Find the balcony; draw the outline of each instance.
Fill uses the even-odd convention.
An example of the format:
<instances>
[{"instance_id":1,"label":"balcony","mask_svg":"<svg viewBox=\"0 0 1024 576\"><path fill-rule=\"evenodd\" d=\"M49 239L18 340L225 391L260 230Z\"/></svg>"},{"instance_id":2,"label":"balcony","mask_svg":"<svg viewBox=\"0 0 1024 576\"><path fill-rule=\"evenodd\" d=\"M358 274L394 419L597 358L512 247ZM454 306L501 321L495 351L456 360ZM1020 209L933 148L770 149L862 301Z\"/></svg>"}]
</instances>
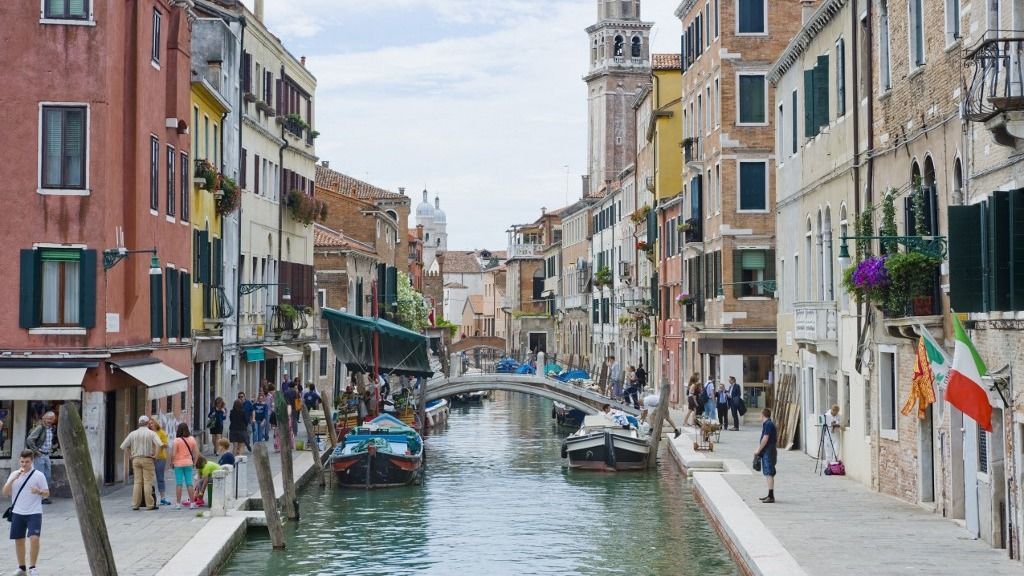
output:
<instances>
[{"instance_id":1,"label":"balcony","mask_svg":"<svg viewBox=\"0 0 1024 576\"><path fill-rule=\"evenodd\" d=\"M681 227L683 234L684 245L694 243L703 243L702 226L702 222L700 218L690 218L685 221Z\"/></svg>"},{"instance_id":2,"label":"balcony","mask_svg":"<svg viewBox=\"0 0 1024 576\"><path fill-rule=\"evenodd\" d=\"M838 350L838 314L835 301L795 302L795 336L798 343L814 345L819 349L836 355Z\"/></svg>"},{"instance_id":3,"label":"balcony","mask_svg":"<svg viewBox=\"0 0 1024 576\"><path fill-rule=\"evenodd\" d=\"M684 155L684 159L685 163L688 168L697 172L703 175L703 160L701 151L699 138L689 137L683 140L682 144Z\"/></svg>"},{"instance_id":4,"label":"balcony","mask_svg":"<svg viewBox=\"0 0 1024 576\"><path fill-rule=\"evenodd\" d=\"M965 74L970 77L964 108L965 118L970 121L984 123L998 143L1005 146L1014 146L1019 139L1024 139L1024 51L1024 39L994 38L983 40L967 53L965 61Z\"/></svg>"},{"instance_id":5,"label":"balcony","mask_svg":"<svg viewBox=\"0 0 1024 576\"><path fill-rule=\"evenodd\" d=\"M527 259L532 258L541 258L545 247L541 244L510 244L508 250L508 259L523 258Z\"/></svg>"}]
</instances>

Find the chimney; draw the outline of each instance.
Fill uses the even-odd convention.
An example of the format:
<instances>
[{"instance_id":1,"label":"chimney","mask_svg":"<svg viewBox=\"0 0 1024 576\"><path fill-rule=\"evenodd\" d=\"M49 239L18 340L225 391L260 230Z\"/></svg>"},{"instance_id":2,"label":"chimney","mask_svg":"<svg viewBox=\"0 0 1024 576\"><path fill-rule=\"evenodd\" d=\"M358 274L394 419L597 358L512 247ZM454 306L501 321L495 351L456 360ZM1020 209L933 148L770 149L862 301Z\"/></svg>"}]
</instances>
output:
<instances>
[{"instance_id":1,"label":"chimney","mask_svg":"<svg viewBox=\"0 0 1024 576\"><path fill-rule=\"evenodd\" d=\"M546 213L546 207L543 207L542 205L541 209L542 215L545 215Z\"/></svg>"},{"instance_id":2,"label":"chimney","mask_svg":"<svg viewBox=\"0 0 1024 576\"><path fill-rule=\"evenodd\" d=\"M255 0L254 7L254 14L257 20L262 23L264 16L264 0Z\"/></svg>"},{"instance_id":3,"label":"chimney","mask_svg":"<svg viewBox=\"0 0 1024 576\"><path fill-rule=\"evenodd\" d=\"M416 229L416 238L421 241L423 240L424 232L424 226L421 224L417 224Z\"/></svg>"},{"instance_id":4,"label":"chimney","mask_svg":"<svg viewBox=\"0 0 1024 576\"><path fill-rule=\"evenodd\" d=\"M405 194L405 187L399 187L399 193L404 196Z\"/></svg>"},{"instance_id":5,"label":"chimney","mask_svg":"<svg viewBox=\"0 0 1024 576\"><path fill-rule=\"evenodd\" d=\"M306 58L304 55L300 57L300 62L301 66L305 68L306 62Z\"/></svg>"},{"instance_id":6,"label":"chimney","mask_svg":"<svg viewBox=\"0 0 1024 576\"><path fill-rule=\"evenodd\" d=\"M329 160L322 160L321 165L325 168L329 168L330 164L329 165Z\"/></svg>"},{"instance_id":7,"label":"chimney","mask_svg":"<svg viewBox=\"0 0 1024 576\"><path fill-rule=\"evenodd\" d=\"M802 25L806 25L816 10L816 0L801 0L802 12Z\"/></svg>"}]
</instances>

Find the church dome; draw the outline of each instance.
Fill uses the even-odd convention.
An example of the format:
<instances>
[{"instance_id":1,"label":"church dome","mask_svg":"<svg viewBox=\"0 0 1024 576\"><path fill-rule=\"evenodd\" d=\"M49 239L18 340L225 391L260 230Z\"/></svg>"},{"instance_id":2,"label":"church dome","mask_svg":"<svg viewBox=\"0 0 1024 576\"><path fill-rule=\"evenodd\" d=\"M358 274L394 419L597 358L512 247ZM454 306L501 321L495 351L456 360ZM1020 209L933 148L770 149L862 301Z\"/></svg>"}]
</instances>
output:
<instances>
[{"instance_id":1,"label":"church dome","mask_svg":"<svg viewBox=\"0 0 1024 576\"><path fill-rule=\"evenodd\" d=\"M434 216L434 223L441 225L446 225L446 216L445 212L440 209L439 202L439 196L435 195Z\"/></svg>"},{"instance_id":2,"label":"church dome","mask_svg":"<svg viewBox=\"0 0 1024 576\"><path fill-rule=\"evenodd\" d=\"M423 199L416 209L416 218L417 224L428 226L434 222L435 216L435 210L428 199L428 194L427 190L423 190Z\"/></svg>"}]
</instances>

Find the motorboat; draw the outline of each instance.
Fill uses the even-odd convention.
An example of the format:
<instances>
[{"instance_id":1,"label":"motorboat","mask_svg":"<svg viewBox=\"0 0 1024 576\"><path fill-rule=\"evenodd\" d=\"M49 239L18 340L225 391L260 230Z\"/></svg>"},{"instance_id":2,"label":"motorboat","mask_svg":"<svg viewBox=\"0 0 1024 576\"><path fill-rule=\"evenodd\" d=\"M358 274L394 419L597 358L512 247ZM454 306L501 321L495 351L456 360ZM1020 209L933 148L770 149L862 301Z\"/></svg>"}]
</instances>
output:
<instances>
[{"instance_id":1,"label":"motorboat","mask_svg":"<svg viewBox=\"0 0 1024 576\"><path fill-rule=\"evenodd\" d=\"M474 405L481 405L485 399L489 397L489 391L476 391L453 395L450 398L451 404L455 406Z\"/></svg>"},{"instance_id":2,"label":"motorboat","mask_svg":"<svg viewBox=\"0 0 1024 576\"><path fill-rule=\"evenodd\" d=\"M331 466L341 486L355 488L376 488L408 485L420 482L423 460L423 440L418 432L391 414L385 413L365 424L352 429L331 454Z\"/></svg>"},{"instance_id":3,"label":"motorboat","mask_svg":"<svg viewBox=\"0 0 1024 576\"><path fill-rule=\"evenodd\" d=\"M606 471L638 470L647 468L650 448L650 439L642 434L636 425L630 422L625 415L610 416L603 414L585 416L579 429L563 441L562 456L568 459L570 468Z\"/></svg>"},{"instance_id":4,"label":"motorboat","mask_svg":"<svg viewBox=\"0 0 1024 576\"><path fill-rule=\"evenodd\" d=\"M443 425L447 420L450 410L448 401L444 398L427 402L425 409L426 421L426 427L433 428Z\"/></svg>"},{"instance_id":5,"label":"motorboat","mask_svg":"<svg viewBox=\"0 0 1024 576\"><path fill-rule=\"evenodd\" d=\"M559 402L553 402L552 417L559 426L563 426L575 430L579 428L583 422L584 418L586 414L582 411Z\"/></svg>"}]
</instances>

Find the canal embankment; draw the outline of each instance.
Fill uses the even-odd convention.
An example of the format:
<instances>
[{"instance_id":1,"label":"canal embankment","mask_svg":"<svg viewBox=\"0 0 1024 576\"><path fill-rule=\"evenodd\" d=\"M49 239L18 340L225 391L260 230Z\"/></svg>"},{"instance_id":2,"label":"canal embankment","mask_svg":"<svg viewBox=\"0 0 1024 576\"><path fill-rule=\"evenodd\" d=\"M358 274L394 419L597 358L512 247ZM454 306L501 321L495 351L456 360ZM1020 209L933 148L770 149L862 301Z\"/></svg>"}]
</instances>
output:
<instances>
[{"instance_id":1,"label":"canal embankment","mask_svg":"<svg viewBox=\"0 0 1024 576\"><path fill-rule=\"evenodd\" d=\"M695 498L744 574L755 576L788 576L823 573L854 576L918 573L953 575L974 573L983 565L987 575L1020 575L1020 566L1007 558L1004 550L993 549L980 540L972 539L960 525L925 509L875 492L847 477L817 475L814 460L800 451L780 451L774 504L762 504L758 498L767 494L763 476L749 468L760 436L760 425L753 425L749 423L739 431L723 431L712 452L693 451L696 428L683 428L683 435L670 442L672 458L691 479ZM673 418L681 421L679 413L673 413Z\"/></svg>"}]
</instances>

